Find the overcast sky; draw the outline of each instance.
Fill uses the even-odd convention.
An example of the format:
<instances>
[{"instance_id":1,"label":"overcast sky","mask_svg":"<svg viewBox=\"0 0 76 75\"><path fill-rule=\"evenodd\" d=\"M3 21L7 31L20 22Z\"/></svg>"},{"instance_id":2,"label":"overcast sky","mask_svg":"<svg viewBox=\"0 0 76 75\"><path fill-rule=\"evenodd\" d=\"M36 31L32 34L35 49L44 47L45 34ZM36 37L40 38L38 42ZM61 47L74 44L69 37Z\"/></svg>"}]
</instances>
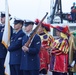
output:
<instances>
[{"instance_id":1,"label":"overcast sky","mask_svg":"<svg viewBox=\"0 0 76 75\"><path fill-rule=\"evenodd\" d=\"M14 17L20 18L23 19L35 20L37 18L42 19L42 18L46 13L47 11L49 13L48 16L50 15L50 8L51 0L8 0L9 6L9 13ZM76 2L76 0L62 0L62 8L63 6L62 11L65 12L70 12L70 7L72 6L73 2ZM4 11L5 9L5 0L0 0L0 11Z\"/></svg>"}]
</instances>

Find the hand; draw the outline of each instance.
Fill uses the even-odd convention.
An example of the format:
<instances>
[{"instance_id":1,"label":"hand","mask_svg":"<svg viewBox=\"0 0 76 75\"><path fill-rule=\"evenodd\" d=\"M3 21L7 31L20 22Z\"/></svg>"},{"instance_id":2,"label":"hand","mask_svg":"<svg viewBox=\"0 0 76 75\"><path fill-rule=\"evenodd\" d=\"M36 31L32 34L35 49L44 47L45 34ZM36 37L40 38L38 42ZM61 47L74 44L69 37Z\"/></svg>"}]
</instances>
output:
<instances>
[{"instance_id":1,"label":"hand","mask_svg":"<svg viewBox=\"0 0 76 75\"><path fill-rule=\"evenodd\" d=\"M29 47L23 46L22 49L24 52L29 51L28 48Z\"/></svg>"},{"instance_id":2,"label":"hand","mask_svg":"<svg viewBox=\"0 0 76 75\"><path fill-rule=\"evenodd\" d=\"M50 64L48 64L48 70L50 70Z\"/></svg>"}]
</instances>

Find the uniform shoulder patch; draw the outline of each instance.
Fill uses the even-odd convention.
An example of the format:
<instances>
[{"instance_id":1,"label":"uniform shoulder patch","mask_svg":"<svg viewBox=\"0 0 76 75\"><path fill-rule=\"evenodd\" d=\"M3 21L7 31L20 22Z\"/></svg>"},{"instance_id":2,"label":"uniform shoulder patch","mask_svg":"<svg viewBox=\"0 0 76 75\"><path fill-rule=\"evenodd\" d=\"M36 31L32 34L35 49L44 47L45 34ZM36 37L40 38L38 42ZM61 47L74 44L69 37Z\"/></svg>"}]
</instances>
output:
<instances>
[{"instance_id":1,"label":"uniform shoulder patch","mask_svg":"<svg viewBox=\"0 0 76 75\"><path fill-rule=\"evenodd\" d=\"M19 37L18 40L21 40L22 38L23 37Z\"/></svg>"}]
</instances>

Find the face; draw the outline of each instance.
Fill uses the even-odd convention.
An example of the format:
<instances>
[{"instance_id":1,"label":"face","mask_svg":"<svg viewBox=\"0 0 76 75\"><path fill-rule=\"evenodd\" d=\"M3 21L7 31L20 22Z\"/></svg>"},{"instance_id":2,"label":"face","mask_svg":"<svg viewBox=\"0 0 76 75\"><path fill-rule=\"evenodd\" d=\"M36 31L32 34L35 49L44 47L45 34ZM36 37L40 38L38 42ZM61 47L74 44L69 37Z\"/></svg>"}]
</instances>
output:
<instances>
[{"instance_id":1,"label":"face","mask_svg":"<svg viewBox=\"0 0 76 75\"><path fill-rule=\"evenodd\" d=\"M19 24L14 25L14 29L17 30L21 29L22 27L22 25L18 23Z\"/></svg>"},{"instance_id":2,"label":"face","mask_svg":"<svg viewBox=\"0 0 76 75\"><path fill-rule=\"evenodd\" d=\"M57 29L56 31L56 35L59 36L60 36L60 33Z\"/></svg>"},{"instance_id":3,"label":"face","mask_svg":"<svg viewBox=\"0 0 76 75\"><path fill-rule=\"evenodd\" d=\"M40 26L37 32L39 33L39 34L44 32L43 28L44 27Z\"/></svg>"},{"instance_id":4,"label":"face","mask_svg":"<svg viewBox=\"0 0 76 75\"><path fill-rule=\"evenodd\" d=\"M26 26L25 28L25 32L27 32L28 33L32 31L33 27L33 25L29 24L31 25Z\"/></svg>"},{"instance_id":5,"label":"face","mask_svg":"<svg viewBox=\"0 0 76 75\"><path fill-rule=\"evenodd\" d=\"M5 17L1 18L1 23L4 24L5 24Z\"/></svg>"}]
</instances>

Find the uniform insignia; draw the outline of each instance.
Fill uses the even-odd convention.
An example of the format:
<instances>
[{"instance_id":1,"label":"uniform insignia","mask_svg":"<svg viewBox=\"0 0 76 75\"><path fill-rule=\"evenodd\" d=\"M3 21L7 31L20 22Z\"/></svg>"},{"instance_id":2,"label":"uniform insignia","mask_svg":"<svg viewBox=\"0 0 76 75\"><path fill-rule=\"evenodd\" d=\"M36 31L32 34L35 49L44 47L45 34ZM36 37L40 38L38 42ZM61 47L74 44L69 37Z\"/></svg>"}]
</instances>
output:
<instances>
[{"instance_id":1,"label":"uniform insignia","mask_svg":"<svg viewBox=\"0 0 76 75\"><path fill-rule=\"evenodd\" d=\"M22 38L23 37L19 37L18 40L21 40Z\"/></svg>"},{"instance_id":2,"label":"uniform insignia","mask_svg":"<svg viewBox=\"0 0 76 75\"><path fill-rule=\"evenodd\" d=\"M39 42L35 43L37 44L41 43Z\"/></svg>"}]
</instances>

